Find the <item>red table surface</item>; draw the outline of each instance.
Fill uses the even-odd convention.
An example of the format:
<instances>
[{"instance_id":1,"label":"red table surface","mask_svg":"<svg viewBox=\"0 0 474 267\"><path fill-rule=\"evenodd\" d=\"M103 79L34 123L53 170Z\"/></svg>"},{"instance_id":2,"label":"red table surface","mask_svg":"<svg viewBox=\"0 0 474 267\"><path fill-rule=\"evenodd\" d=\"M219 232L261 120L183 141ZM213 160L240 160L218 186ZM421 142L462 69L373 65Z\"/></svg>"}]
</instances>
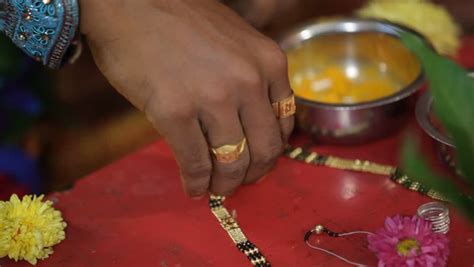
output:
<instances>
[{"instance_id":1,"label":"red table surface","mask_svg":"<svg viewBox=\"0 0 474 267\"><path fill-rule=\"evenodd\" d=\"M249 262L236 248L209 210L206 199L198 201L188 199L184 194L180 185L177 166L168 147L161 140L79 181L71 191L49 195L68 223L66 240L55 247L55 253L47 260L40 262L38 266L76 267L83 266L157 266L161 267L208 266L250 266ZM385 217L397 214L414 215L419 205L433 200L392 183L387 177L308 165L282 157L267 179L258 184L240 188L226 203L229 210L235 209L239 223L250 240L257 244L274 266L347 266L337 259L306 247L303 241L303 233L317 224L323 224L337 231L364 230L373 231L382 226ZM343 147L316 147L318 152L353 158L361 158L394 165L405 134L401 132L385 139L361 146ZM474 266L474 228L451 208L450 255L449 266ZM322 236L311 240L320 246L341 254L354 261L374 266L376 262L375 256L368 250L365 236L359 236L336 239ZM474 67L474 39L467 39L463 64ZM425 154L434 155L430 140L415 128L416 133L423 137ZM25 263L15 263L5 259L0 261L0 266L29 266Z\"/></svg>"}]
</instances>

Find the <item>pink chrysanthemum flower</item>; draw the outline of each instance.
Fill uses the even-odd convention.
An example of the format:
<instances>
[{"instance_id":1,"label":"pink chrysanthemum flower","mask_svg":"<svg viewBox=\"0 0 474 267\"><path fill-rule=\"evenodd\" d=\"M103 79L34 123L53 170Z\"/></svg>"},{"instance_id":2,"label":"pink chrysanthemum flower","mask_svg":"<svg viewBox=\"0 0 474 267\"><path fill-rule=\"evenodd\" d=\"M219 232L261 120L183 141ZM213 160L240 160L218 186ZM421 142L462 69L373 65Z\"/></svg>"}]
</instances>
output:
<instances>
[{"instance_id":1,"label":"pink chrysanthemum flower","mask_svg":"<svg viewBox=\"0 0 474 267\"><path fill-rule=\"evenodd\" d=\"M379 260L378 267L398 267L405 266L409 267L422 266L441 267L446 266L449 253L448 239L444 234L434 233L431 229L431 224L417 216L409 217L404 217L397 215L393 217L388 217L385 221L385 226L372 235L368 235L369 249L375 253Z\"/></svg>"}]
</instances>

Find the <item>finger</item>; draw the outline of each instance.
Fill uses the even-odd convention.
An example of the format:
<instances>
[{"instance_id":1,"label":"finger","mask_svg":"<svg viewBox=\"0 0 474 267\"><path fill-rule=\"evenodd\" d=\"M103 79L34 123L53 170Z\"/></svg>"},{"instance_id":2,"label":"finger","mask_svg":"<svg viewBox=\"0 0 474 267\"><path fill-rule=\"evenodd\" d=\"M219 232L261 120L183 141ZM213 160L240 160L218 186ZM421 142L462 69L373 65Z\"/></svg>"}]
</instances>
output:
<instances>
[{"instance_id":1,"label":"finger","mask_svg":"<svg viewBox=\"0 0 474 267\"><path fill-rule=\"evenodd\" d=\"M288 105L291 103L283 103L287 101L279 102L281 101L286 99L292 95L293 93L290 86L287 74L286 72L277 77L274 79L270 87L270 93L269 91L271 103L275 103L280 102L284 104L283 108L288 110L289 107L284 105ZM292 116L278 118L280 131L281 131L281 136L284 144L287 144L289 138L293 130L294 126L294 115L290 115Z\"/></svg>"},{"instance_id":2,"label":"finger","mask_svg":"<svg viewBox=\"0 0 474 267\"><path fill-rule=\"evenodd\" d=\"M287 58L284 52L273 42L269 46L264 54L264 61L267 62L267 69L266 76L269 81L270 86L269 93L269 98L271 103L276 103L285 99L292 95L292 91L290 85L288 75L288 67ZM294 126L294 116L289 116L285 118L279 118L280 129L283 142L286 144L290 136Z\"/></svg>"},{"instance_id":3,"label":"finger","mask_svg":"<svg viewBox=\"0 0 474 267\"><path fill-rule=\"evenodd\" d=\"M265 175L274 165L278 157L282 153L283 145L278 122L274 114L267 95L262 94L260 97L256 96L247 99L240 112L242 124L248 141L250 156L250 163L244 183L250 183L255 182Z\"/></svg>"},{"instance_id":4,"label":"finger","mask_svg":"<svg viewBox=\"0 0 474 267\"><path fill-rule=\"evenodd\" d=\"M217 113L208 113L207 115L203 115L201 119L203 125L206 129L209 146L213 148L217 148L226 145L235 145L242 141L245 136L241 126L241 123L237 111L228 109L223 112L221 108L221 112ZM238 186L242 184L243 181L248 168L249 160L249 153L246 143L242 153L239 158L231 162L221 162L214 156L212 157L213 163L213 171L211 176L210 191L214 194L226 196L232 194Z\"/></svg>"},{"instance_id":5,"label":"finger","mask_svg":"<svg viewBox=\"0 0 474 267\"><path fill-rule=\"evenodd\" d=\"M210 178L212 170L212 162L209 154L208 145L197 118L189 119L170 119L176 116L170 116L166 119L156 120L152 119L153 123L158 126L160 132L164 137L166 141L170 146L174 154L180 169L182 182L185 192L191 197L199 197L207 194L210 183Z\"/></svg>"}]
</instances>

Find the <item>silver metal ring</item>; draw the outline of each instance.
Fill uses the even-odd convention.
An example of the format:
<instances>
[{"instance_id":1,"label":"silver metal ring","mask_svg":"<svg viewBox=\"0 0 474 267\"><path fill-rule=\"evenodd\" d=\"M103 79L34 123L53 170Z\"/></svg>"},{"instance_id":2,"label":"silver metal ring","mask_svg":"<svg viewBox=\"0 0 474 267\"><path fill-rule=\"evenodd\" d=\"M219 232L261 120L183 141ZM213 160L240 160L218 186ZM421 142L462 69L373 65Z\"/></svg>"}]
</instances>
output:
<instances>
[{"instance_id":1,"label":"silver metal ring","mask_svg":"<svg viewBox=\"0 0 474 267\"><path fill-rule=\"evenodd\" d=\"M448 233L450 224L449 211L448 207L444 203L438 202L432 202L421 205L418 209L416 214L423 219L431 223L432 228L433 232L446 234Z\"/></svg>"}]
</instances>

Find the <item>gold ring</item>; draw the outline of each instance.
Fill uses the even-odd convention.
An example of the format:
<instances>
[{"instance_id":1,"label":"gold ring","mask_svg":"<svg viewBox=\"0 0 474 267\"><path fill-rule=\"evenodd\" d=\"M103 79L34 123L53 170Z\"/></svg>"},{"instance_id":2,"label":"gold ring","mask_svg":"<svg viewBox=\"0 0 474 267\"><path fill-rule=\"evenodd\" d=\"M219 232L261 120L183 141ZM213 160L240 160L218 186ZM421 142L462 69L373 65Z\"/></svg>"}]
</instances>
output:
<instances>
[{"instance_id":1,"label":"gold ring","mask_svg":"<svg viewBox=\"0 0 474 267\"><path fill-rule=\"evenodd\" d=\"M277 118L286 118L291 116L295 114L296 112L296 107L294 94L291 94L290 96L284 99L274 103L272 103L273 110Z\"/></svg>"},{"instance_id":2,"label":"gold ring","mask_svg":"<svg viewBox=\"0 0 474 267\"><path fill-rule=\"evenodd\" d=\"M211 150L215 157L218 162L225 163L230 163L235 161L239 159L245 148L246 142L246 138L243 138L239 143L232 145L224 145L217 148L211 148Z\"/></svg>"}]
</instances>

